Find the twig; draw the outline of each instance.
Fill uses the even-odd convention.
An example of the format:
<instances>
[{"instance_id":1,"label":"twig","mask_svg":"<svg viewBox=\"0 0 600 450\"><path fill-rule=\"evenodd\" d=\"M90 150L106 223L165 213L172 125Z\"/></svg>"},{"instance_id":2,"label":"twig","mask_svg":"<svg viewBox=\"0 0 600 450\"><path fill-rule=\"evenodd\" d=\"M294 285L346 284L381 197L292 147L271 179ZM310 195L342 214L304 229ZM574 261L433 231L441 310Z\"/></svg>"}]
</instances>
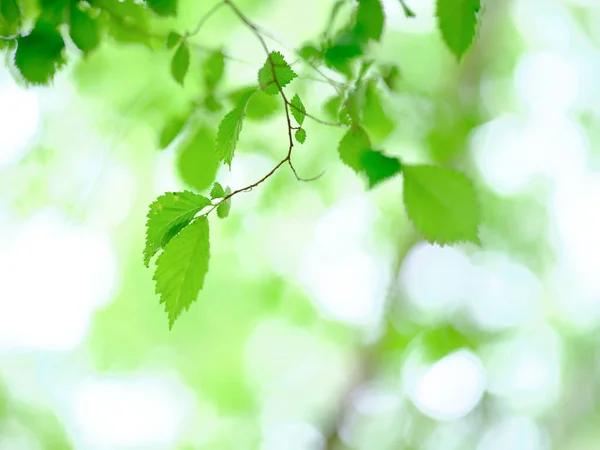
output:
<instances>
[{"instance_id":1,"label":"twig","mask_svg":"<svg viewBox=\"0 0 600 450\"><path fill-rule=\"evenodd\" d=\"M226 1L222 0L216 4L206 13L202 16L195 28L191 32L187 33L186 32L186 36L193 36L197 34L208 19L223 6L224 6L225 2Z\"/></svg>"}]
</instances>

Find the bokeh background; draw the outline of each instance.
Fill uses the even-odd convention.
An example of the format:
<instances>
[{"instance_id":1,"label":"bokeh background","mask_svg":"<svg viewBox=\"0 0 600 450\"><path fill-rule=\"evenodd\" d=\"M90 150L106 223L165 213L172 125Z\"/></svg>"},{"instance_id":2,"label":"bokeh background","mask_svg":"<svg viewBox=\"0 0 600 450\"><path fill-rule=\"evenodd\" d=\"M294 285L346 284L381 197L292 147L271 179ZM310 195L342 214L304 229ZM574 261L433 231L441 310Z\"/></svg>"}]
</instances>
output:
<instances>
[{"instance_id":1,"label":"bokeh background","mask_svg":"<svg viewBox=\"0 0 600 450\"><path fill-rule=\"evenodd\" d=\"M382 45L373 51L378 61L399 65L402 74L396 91L385 95L385 107L396 128L379 146L409 162L434 162L463 170L475 179L483 205L482 248L466 245L441 248L424 243L409 225L402 206L402 179L394 179L367 193L362 182L335 159L342 131L307 121L308 142L293 153L299 172L308 177L326 170L320 180L301 184L285 169L255 190L235 197L228 220L211 219L211 267L200 298L169 332L167 318L154 292L152 272L141 264L147 205L163 192L188 188L179 169L178 142L159 152L157 139L164 124L202 94L201 71L207 48L223 47L228 55L224 88L233 89L252 83L265 58L261 47L230 12L219 12L197 37L185 90L169 75L169 51L105 38L100 49L83 59L71 45L70 61L51 87L27 88L15 79L8 51L0 72L0 449L77 449L257 449L590 450L600 448L600 160L600 3L596 0L536 0L484 1L477 43L459 66L436 31L433 0L408 0L418 18L406 20L397 0L386 0L388 23ZM320 34L334 1L239 0L239 6L285 46L269 40L271 47L285 52ZM237 189L262 177L287 152L285 123L280 113L247 121L232 169L221 168L216 179ZM299 64L294 89L302 93L309 112L325 118L322 103L336 91L309 78L315 74ZM214 1L182 1L180 19L152 21L153 33L190 29ZM213 130L224 113L199 113L197 120Z\"/></svg>"}]
</instances>

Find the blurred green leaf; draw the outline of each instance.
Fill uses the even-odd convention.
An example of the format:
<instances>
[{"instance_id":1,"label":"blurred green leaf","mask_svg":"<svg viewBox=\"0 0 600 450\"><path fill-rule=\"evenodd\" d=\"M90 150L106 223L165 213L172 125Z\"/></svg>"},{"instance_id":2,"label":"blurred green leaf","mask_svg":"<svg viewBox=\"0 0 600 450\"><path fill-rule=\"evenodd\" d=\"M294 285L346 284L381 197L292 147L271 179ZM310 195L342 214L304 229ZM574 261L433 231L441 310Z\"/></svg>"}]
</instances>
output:
<instances>
[{"instance_id":1,"label":"blurred green leaf","mask_svg":"<svg viewBox=\"0 0 600 450\"><path fill-rule=\"evenodd\" d=\"M180 231L189 224L196 214L212 203L206 198L188 191L181 192L168 192L157 198L150 206L146 226L146 243L144 253L144 264L148 267L152 257L162 248Z\"/></svg>"},{"instance_id":2,"label":"blurred green leaf","mask_svg":"<svg viewBox=\"0 0 600 450\"><path fill-rule=\"evenodd\" d=\"M6 37L15 35L18 31L21 25L21 11L19 5L16 0L2 0L0 3L0 36Z\"/></svg>"},{"instance_id":3,"label":"blurred green leaf","mask_svg":"<svg viewBox=\"0 0 600 450\"><path fill-rule=\"evenodd\" d=\"M224 73L225 65L225 61L223 53L220 51L216 51L211 53L204 63L203 68L203 72L205 85L209 91L213 91L222 79Z\"/></svg>"},{"instance_id":4,"label":"blurred green leaf","mask_svg":"<svg viewBox=\"0 0 600 450\"><path fill-rule=\"evenodd\" d=\"M182 39L182 37L179 33L171 31L168 35L167 37L166 44L167 49L172 49L180 43Z\"/></svg>"},{"instance_id":5,"label":"blurred green leaf","mask_svg":"<svg viewBox=\"0 0 600 450\"><path fill-rule=\"evenodd\" d=\"M415 226L429 242L442 245L468 241L479 244L478 227L480 223L480 211L476 193L470 180L461 173L441 167L429 165L407 165L403 167L404 181L404 202L408 216Z\"/></svg>"},{"instance_id":6,"label":"blurred green leaf","mask_svg":"<svg viewBox=\"0 0 600 450\"><path fill-rule=\"evenodd\" d=\"M156 13L157 15L165 17L174 16L177 14L177 0L145 0L150 9Z\"/></svg>"},{"instance_id":7,"label":"blurred green leaf","mask_svg":"<svg viewBox=\"0 0 600 450\"><path fill-rule=\"evenodd\" d=\"M449 49L453 52L459 61L464 55L471 45L475 37L477 22L477 13L480 8L480 0L437 0L437 11L438 23L444 40Z\"/></svg>"},{"instance_id":8,"label":"blurred green leaf","mask_svg":"<svg viewBox=\"0 0 600 450\"><path fill-rule=\"evenodd\" d=\"M176 51L172 59L171 66L171 71L172 75L176 82L183 86L185 77L188 71L190 62L190 54L187 42L182 41Z\"/></svg>"},{"instance_id":9,"label":"blurred green leaf","mask_svg":"<svg viewBox=\"0 0 600 450\"><path fill-rule=\"evenodd\" d=\"M364 152L370 149L371 143L369 138L364 129L358 126L354 126L345 134L339 144L338 151L341 161L356 172L360 172L362 168L362 163L361 159Z\"/></svg>"},{"instance_id":10,"label":"blurred green leaf","mask_svg":"<svg viewBox=\"0 0 600 450\"><path fill-rule=\"evenodd\" d=\"M251 91L254 92L247 104L246 109L246 118L253 120L262 120L271 117L278 109L280 105L279 99L265 93L261 90L256 91L256 87L247 87L238 90L231 94L230 95L231 100L236 104L240 102L244 95Z\"/></svg>"},{"instance_id":11,"label":"blurred green leaf","mask_svg":"<svg viewBox=\"0 0 600 450\"><path fill-rule=\"evenodd\" d=\"M243 123L246 112L246 108L249 101L256 91L248 90L241 97L236 107L224 117L219 125L217 137L217 145L216 147L218 158L231 166L232 159L243 127Z\"/></svg>"},{"instance_id":12,"label":"blurred green leaf","mask_svg":"<svg viewBox=\"0 0 600 450\"><path fill-rule=\"evenodd\" d=\"M215 141L213 131L205 127L201 127L188 139L184 142L178 150L178 154L177 165L180 176L185 183L198 191L202 191L209 188L215 179L219 164L219 159L215 149Z\"/></svg>"},{"instance_id":13,"label":"blurred green leaf","mask_svg":"<svg viewBox=\"0 0 600 450\"><path fill-rule=\"evenodd\" d=\"M291 105L291 110L292 114L299 125L302 126L304 122L306 115L306 110L298 94L295 94L290 103Z\"/></svg>"},{"instance_id":14,"label":"blurred green leaf","mask_svg":"<svg viewBox=\"0 0 600 450\"><path fill-rule=\"evenodd\" d=\"M355 32L360 36L377 41L379 41L383 31L385 18L383 8L380 0L359 0L356 18Z\"/></svg>"},{"instance_id":15,"label":"blurred green leaf","mask_svg":"<svg viewBox=\"0 0 600 450\"><path fill-rule=\"evenodd\" d=\"M394 123L386 113L383 107L379 90L375 81L371 80L366 84L365 101L362 113L362 121L364 126L368 132L376 141L380 141L386 138L394 129Z\"/></svg>"},{"instance_id":16,"label":"blurred green leaf","mask_svg":"<svg viewBox=\"0 0 600 450\"><path fill-rule=\"evenodd\" d=\"M70 10L70 23L69 34L74 44L85 54L97 48L100 42L100 33L97 20L92 19L89 15L88 12L81 9L82 2L72 2Z\"/></svg>"},{"instance_id":17,"label":"blurred green leaf","mask_svg":"<svg viewBox=\"0 0 600 450\"><path fill-rule=\"evenodd\" d=\"M370 190L380 183L400 173L401 169L400 161L396 158L389 157L377 150L368 149L368 150L363 151L360 158L362 171L366 174Z\"/></svg>"},{"instance_id":18,"label":"blurred green leaf","mask_svg":"<svg viewBox=\"0 0 600 450\"><path fill-rule=\"evenodd\" d=\"M169 328L171 328L178 316L194 302L204 283L204 279L208 269L210 255L209 228L207 217L199 217L170 241L157 261L157 268L153 278L156 282L156 293L161 295L160 302L165 304L165 308L169 318Z\"/></svg>"},{"instance_id":19,"label":"blurred green leaf","mask_svg":"<svg viewBox=\"0 0 600 450\"><path fill-rule=\"evenodd\" d=\"M167 121L162 130L160 134L159 141L159 149L163 149L167 148L180 133L184 127L187 120L187 118L178 116L172 118Z\"/></svg>"},{"instance_id":20,"label":"blurred green leaf","mask_svg":"<svg viewBox=\"0 0 600 450\"><path fill-rule=\"evenodd\" d=\"M260 70L258 76L258 80L262 91L270 95L276 95L280 89L286 86L297 77L297 75L285 60L283 56L280 52L271 52L267 58L263 66Z\"/></svg>"},{"instance_id":21,"label":"blurred green leaf","mask_svg":"<svg viewBox=\"0 0 600 450\"><path fill-rule=\"evenodd\" d=\"M397 89L398 81L401 76L400 70L397 65L390 64L392 65L381 65L380 70L381 76L384 82L390 91L396 91Z\"/></svg>"},{"instance_id":22,"label":"blurred green leaf","mask_svg":"<svg viewBox=\"0 0 600 450\"><path fill-rule=\"evenodd\" d=\"M53 27L45 23L38 22L29 35L17 39L18 45L14 57L14 63L25 81L35 85L44 85L50 83L59 67L65 63L63 56L63 52L65 47L64 42L59 32Z\"/></svg>"}]
</instances>

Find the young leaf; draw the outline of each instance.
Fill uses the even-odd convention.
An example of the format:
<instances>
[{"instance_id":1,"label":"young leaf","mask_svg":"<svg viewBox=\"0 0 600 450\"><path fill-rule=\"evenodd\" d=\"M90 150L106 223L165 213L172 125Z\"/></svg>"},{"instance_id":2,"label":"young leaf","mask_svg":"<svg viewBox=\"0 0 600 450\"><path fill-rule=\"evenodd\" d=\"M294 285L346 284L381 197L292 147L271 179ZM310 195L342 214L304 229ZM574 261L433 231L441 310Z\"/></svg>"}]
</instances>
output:
<instances>
[{"instance_id":1,"label":"young leaf","mask_svg":"<svg viewBox=\"0 0 600 450\"><path fill-rule=\"evenodd\" d=\"M157 260L157 268L153 278L156 282L156 293L160 295L160 303L164 303L169 320L170 330L178 316L194 302L203 286L205 277L208 270L210 256L209 227L207 217L200 217L187 227L171 240Z\"/></svg>"},{"instance_id":2,"label":"young leaf","mask_svg":"<svg viewBox=\"0 0 600 450\"><path fill-rule=\"evenodd\" d=\"M230 166L232 161L239 137L242 130L246 109L249 100L256 91L248 90L243 94L235 108L222 119L218 129L216 150L219 160L223 161Z\"/></svg>"},{"instance_id":3,"label":"young leaf","mask_svg":"<svg viewBox=\"0 0 600 450\"><path fill-rule=\"evenodd\" d=\"M394 123L387 115L383 107L376 82L371 79L366 86L365 99L362 114L362 120L365 127L369 132L370 135L376 140L383 140L394 130Z\"/></svg>"},{"instance_id":4,"label":"young leaf","mask_svg":"<svg viewBox=\"0 0 600 450\"><path fill-rule=\"evenodd\" d=\"M186 119L182 117L173 117L165 124L161 132L159 140L159 149L163 149L167 148L180 133L185 125Z\"/></svg>"},{"instance_id":5,"label":"young leaf","mask_svg":"<svg viewBox=\"0 0 600 450\"><path fill-rule=\"evenodd\" d=\"M300 129L296 130L295 135L296 140L301 144L304 144L306 140L307 136L307 135L306 131L302 128L298 128Z\"/></svg>"},{"instance_id":6,"label":"young leaf","mask_svg":"<svg viewBox=\"0 0 600 450\"><path fill-rule=\"evenodd\" d=\"M219 166L219 160L215 151L215 142L213 130L204 127L197 130L190 138L186 140L178 150L178 156L177 165L179 174L184 182L198 191L202 191L210 187L214 180Z\"/></svg>"},{"instance_id":7,"label":"young leaf","mask_svg":"<svg viewBox=\"0 0 600 450\"><path fill-rule=\"evenodd\" d=\"M175 16L177 12L177 0L145 0L150 9L160 16L167 17L171 16Z\"/></svg>"},{"instance_id":8,"label":"young leaf","mask_svg":"<svg viewBox=\"0 0 600 450\"><path fill-rule=\"evenodd\" d=\"M479 244L478 229L480 221L480 212L476 193L470 180L460 173L449 169L430 165L412 165L403 167L404 181L404 203L408 216L416 227L429 242L442 245L465 241L469 241Z\"/></svg>"},{"instance_id":9,"label":"young leaf","mask_svg":"<svg viewBox=\"0 0 600 450\"><path fill-rule=\"evenodd\" d=\"M400 173L401 169L400 161L396 158L392 158L385 155L381 152L376 150L368 149L361 156L361 160L362 170L367 177L369 189L372 189L378 184Z\"/></svg>"},{"instance_id":10,"label":"young leaf","mask_svg":"<svg viewBox=\"0 0 600 450\"><path fill-rule=\"evenodd\" d=\"M91 18L86 11L82 11L79 7L80 3L72 2L70 10L70 23L69 34L74 44L85 54L97 48L100 41L100 35L97 22L98 21Z\"/></svg>"},{"instance_id":11,"label":"young leaf","mask_svg":"<svg viewBox=\"0 0 600 450\"><path fill-rule=\"evenodd\" d=\"M217 216L222 219L226 218L229 215L231 207L231 198L230 198L225 201L220 203L217 208ZM224 196L230 195L232 190L228 187L224 193Z\"/></svg>"},{"instance_id":12,"label":"young leaf","mask_svg":"<svg viewBox=\"0 0 600 450\"><path fill-rule=\"evenodd\" d=\"M225 196L225 191L221 184L219 182L215 182L215 183L210 193L210 195L211 199L222 198Z\"/></svg>"},{"instance_id":13,"label":"young leaf","mask_svg":"<svg viewBox=\"0 0 600 450\"><path fill-rule=\"evenodd\" d=\"M437 0L437 15L440 29L444 40L447 46L457 58L460 61L474 40L476 30L477 20L476 14L480 8L480 0Z\"/></svg>"},{"instance_id":14,"label":"young leaf","mask_svg":"<svg viewBox=\"0 0 600 450\"><path fill-rule=\"evenodd\" d=\"M203 68L204 80L206 86L209 91L213 91L221 80L223 76L224 72L225 62L223 53L219 51L214 52L205 60Z\"/></svg>"},{"instance_id":15,"label":"young leaf","mask_svg":"<svg viewBox=\"0 0 600 450\"><path fill-rule=\"evenodd\" d=\"M356 18L356 33L364 38L379 41L381 37L383 30L385 18L383 8L380 0L359 0Z\"/></svg>"},{"instance_id":16,"label":"young leaf","mask_svg":"<svg viewBox=\"0 0 600 450\"><path fill-rule=\"evenodd\" d=\"M275 95L284 87L297 77L297 75L285 60L282 54L278 52L271 52L267 58L263 66L259 71L258 78L259 84L263 91L264 92L270 95Z\"/></svg>"},{"instance_id":17,"label":"young leaf","mask_svg":"<svg viewBox=\"0 0 600 450\"><path fill-rule=\"evenodd\" d=\"M298 125L302 126L306 115L306 110L298 94L296 94L292 99L290 108L293 115L298 124Z\"/></svg>"},{"instance_id":18,"label":"young leaf","mask_svg":"<svg viewBox=\"0 0 600 450\"><path fill-rule=\"evenodd\" d=\"M190 59L190 54L188 46L186 41L182 41L179 46L174 55L172 59L171 66L171 72L173 77L179 84L183 86L185 77L187 73L189 67Z\"/></svg>"},{"instance_id":19,"label":"young leaf","mask_svg":"<svg viewBox=\"0 0 600 450\"><path fill-rule=\"evenodd\" d=\"M355 126L350 129L344 136L341 141L338 150L341 161L356 172L360 172L363 167L361 158L364 152L371 148L371 144L369 138L365 131L361 127Z\"/></svg>"},{"instance_id":20,"label":"young leaf","mask_svg":"<svg viewBox=\"0 0 600 450\"><path fill-rule=\"evenodd\" d=\"M159 197L150 205L150 209L147 218L146 243L144 253L144 264L148 267L152 257L162 248L180 231L187 226L197 213L201 211L204 207L208 206L212 203L206 198L188 191L181 192L169 192Z\"/></svg>"},{"instance_id":21,"label":"young leaf","mask_svg":"<svg viewBox=\"0 0 600 450\"><path fill-rule=\"evenodd\" d=\"M167 37L166 44L167 49L172 49L180 43L182 39L181 35L175 32L171 31L168 35Z\"/></svg>"}]
</instances>

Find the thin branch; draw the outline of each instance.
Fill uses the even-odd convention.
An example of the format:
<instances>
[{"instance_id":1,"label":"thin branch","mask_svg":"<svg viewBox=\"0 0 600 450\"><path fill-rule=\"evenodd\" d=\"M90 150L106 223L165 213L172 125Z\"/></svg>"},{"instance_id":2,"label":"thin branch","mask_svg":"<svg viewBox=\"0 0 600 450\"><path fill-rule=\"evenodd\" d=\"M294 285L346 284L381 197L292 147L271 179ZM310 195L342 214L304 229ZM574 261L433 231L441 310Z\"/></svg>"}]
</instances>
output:
<instances>
[{"instance_id":1,"label":"thin branch","mask_svg":"<svg viewBox=\"0 0 600 450\"><path fill-rule=\"evenodd\" d=\"M223 6L224 6L225 2L224 0L221 0L211 8L208 12L203 15L194 29L190 32L185 34L187 36L193 36L197 34L208 19Z\"/></svg>"}]
</instances>

